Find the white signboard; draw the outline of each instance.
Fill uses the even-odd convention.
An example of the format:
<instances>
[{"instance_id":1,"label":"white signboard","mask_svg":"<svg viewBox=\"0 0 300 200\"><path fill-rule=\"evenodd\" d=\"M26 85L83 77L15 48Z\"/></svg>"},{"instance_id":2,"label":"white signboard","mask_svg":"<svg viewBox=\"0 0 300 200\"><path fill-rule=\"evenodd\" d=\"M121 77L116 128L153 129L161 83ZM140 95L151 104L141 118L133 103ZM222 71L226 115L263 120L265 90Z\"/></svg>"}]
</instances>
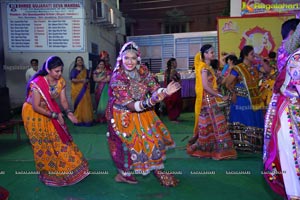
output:
<instances>
[{"instance_id":1,"label":"white signboard","mask_svg":"<svg viewBox=\"0 0 300 200\"><path fill-rule=\"evenodd\" d=\"M85 46L84 43L85 39L84 26L84 14L83 1L79 2L55 3L43 2L45 3L7 3L8 37L8 50L11 52L23 52L27 51L42 52L54 52L64 51L73 52L84 51Z\"/></svg>"}]
</instances>

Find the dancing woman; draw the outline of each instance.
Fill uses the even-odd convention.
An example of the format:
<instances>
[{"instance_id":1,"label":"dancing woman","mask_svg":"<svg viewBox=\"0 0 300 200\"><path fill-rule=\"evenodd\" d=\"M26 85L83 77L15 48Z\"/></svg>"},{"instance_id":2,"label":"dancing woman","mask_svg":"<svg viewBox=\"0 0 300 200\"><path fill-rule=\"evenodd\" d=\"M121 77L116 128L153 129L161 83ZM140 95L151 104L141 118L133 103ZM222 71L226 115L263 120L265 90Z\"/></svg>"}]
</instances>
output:
<instances>
[{"instance_id":1,"label":"dancing woman","mask_svg":"<svg viewBox=\"0 0 300 200\"><path fill-rule=\"evenodd\" d=\"M141 60L139 50L136 44L132 42L127 42L122 48L117 59L117 63L112 76L109 87L109 92L110 96L109 105L107 110L108 126L109 131L108 136L108 142L112 158L117 168L118 173L114 181L136 184L138 180L132 175L135 173L146 175L153 171L158 180L165 186L175 186L178 181L172 174L163 172L164 165L163 162L166 156L166 149L176 146L166 127L158 117L153 108L155 104L161 102L167 95L171 95L180 89L180 84L177 82L172 82L165 88L160 88L159 84L156 80L153 74L151 74L146 66L140 64Z\"/></svg>"},{"instance_id":2,"label":"dancing woman","mask_svg":"<svg viewBox=\"0 0 300 200\"><path fill-rule=\"evenodd\" d=\"M73 123L77 123L77 120L70 109L67 101L65 88L66 86L66 82L62 76L63 64L62 60L56 56L52 56L47 59L41 70L36 73L29 82L27 86L27 96L26 101L23 105L22 116L26 133L30 140L34 154L36 169L39 173L39 179L45 184L49 186L66 186L75 184L88 176L88 163L79 150L75 143L73 143L71 135L69 133L63 117L63 115L55 99L59 99L62 106L67 116Z\"/></svg>"}]
</instances>

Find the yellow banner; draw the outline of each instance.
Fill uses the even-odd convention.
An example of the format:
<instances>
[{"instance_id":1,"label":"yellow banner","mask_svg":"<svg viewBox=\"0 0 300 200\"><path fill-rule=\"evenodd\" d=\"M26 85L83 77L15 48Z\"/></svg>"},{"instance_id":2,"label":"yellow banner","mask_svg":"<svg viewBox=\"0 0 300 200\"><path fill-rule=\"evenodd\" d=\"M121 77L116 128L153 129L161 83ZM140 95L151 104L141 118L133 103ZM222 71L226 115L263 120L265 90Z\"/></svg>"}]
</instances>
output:
<instances>
[{"instance_id":1,"label":"yellow banner","mask_svg":"<svg viewBox=\"0 0 300 200\"><path fill-rule=\"evenodd\" d=\"M220 57L223 51L228 53L233 52L239 57L240 51L245 45L250 45L254 47L254 52L264 57L268 57L268 53L272 51L276 52L281 43L282 39L281 32L281 26L283 22L290 18L294 18L294 16L272 16L268 17L258 17L236 18L218 18L218 29L219 51L219 55Z\"/></svg>"},{"instance_id":2,"label":"yellow banner","mask_svg":"<svg viewBox=\"0 0 300 200\"><path fill-rule=\"evenodd\" d=\"M262 14L271 13L269 14L280 13L289 13L293 15L298 13L300 9L300 5L299 0L261 0L257 1L251 0L242 0L241 15L245 15Z\"/></svg>"}]
</instances>

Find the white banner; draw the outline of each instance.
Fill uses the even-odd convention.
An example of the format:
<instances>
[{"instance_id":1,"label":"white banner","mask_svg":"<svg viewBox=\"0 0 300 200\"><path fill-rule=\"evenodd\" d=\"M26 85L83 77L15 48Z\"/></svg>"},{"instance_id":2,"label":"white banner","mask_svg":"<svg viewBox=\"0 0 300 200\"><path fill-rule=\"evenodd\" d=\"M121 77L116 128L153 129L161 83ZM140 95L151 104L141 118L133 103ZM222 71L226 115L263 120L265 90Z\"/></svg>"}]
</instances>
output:
<instances>
[{"instance_id":1,"label":"white banner","mask_svg":"<svg viewBox=\"0 0 300 200\"><path fill-rule=\"evenodd\" d=\"M84 9L82 1L78 2L56 3L51 3L47 2L41 3L7 3L8 36L9 42L8 50L11 52L26 52L30 51L39 52L57 52L62 51L77 52L81 52L85 50L84 40L85 42L84 21Z\"/></svg>"}]
</instances>

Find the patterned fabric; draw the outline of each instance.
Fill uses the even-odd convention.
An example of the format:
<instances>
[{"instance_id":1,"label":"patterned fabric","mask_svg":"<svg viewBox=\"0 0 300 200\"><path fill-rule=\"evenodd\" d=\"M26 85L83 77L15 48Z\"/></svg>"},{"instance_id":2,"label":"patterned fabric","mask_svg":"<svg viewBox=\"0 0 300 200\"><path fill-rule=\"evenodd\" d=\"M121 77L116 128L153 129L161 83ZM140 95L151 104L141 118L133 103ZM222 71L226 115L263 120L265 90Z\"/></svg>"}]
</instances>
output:
<instances>
[{"instance_id":1,"label":"patterned fabric","mask_svg":"<svg viewBox=\"0 0 300 200\"><path fill-rule=\"evenodd\" d=\"M242 63L234 68L231 73L233 75L236 77L235 92L237 96L236 102L230 104L229 124L228 128L237 149L247 151L262 151L262 140L264 122L262 110L263 104L258 89L258 72L254 66L250 67L248 72L246 65Z\"/></svg>"},{"instance_id":2,"label":"patterned fabric","mask_svg":"<svg viewBox=\"0 0 300 200\"><path fill-rule=\"evenodd\" d=\"M264 168L265 172L264 175L267 181L273 190L283 196L294 197L300 198L300 181L299 154L300 156L299 147L300 143L299 142L299 124L300 102L298 98L294 101L282 95L277 98L278 99L276 108L277 114L274 119L271 128L271 136L269 142L266 147L267 154L264 160Z\"/></svg>"},{"instance_id":3,"label":"patterned fabric","mask_svg":"<svg viewBox=\"0 0 300 200\"><path fill-rule=\"evenodd\" d=\"M106 82L98 82L96 85L95 95L95 99L97 107L96 113L97 115L97 121L100 122L106 122L105 112L107 107L109 97L108 96L108 83ZM102 76L108 77L106 76L111 76L111 72L112 73L110 69L106 69L104 72L100 73L98 73L94 72L98 78Z\"/></svg>"},{"instance_id":4,"label":"patterned fabric","mask_svg":"<svg viewBox=\"0 0 300 200\"><path fill-rule=\"evenodd\" d=\"M74 114L77 119L78 119L78 123L74 125L85 126L91 126L93 123L93 113L92 102L90 92L90 87L88 83L82 83L84 82L76 83L72 82L71 85L71 95L72 103L74 106ZM88 70L84 69L80 71L74 68L71 72L71 79L75 78L78 79L87 79L88 75Z\"/></svg>"},{"instance_id":5,"label":"patterned fabric","mask_svg":"<svg viewBox=\"0 0 300 200\"><path fill-rule=\"evenodd\" d=\"M222 159L235 158L237 154L234 148L233 142L227 128L227 123L223 111L219 108L215 97L203 90L203 93L201 101L202 105L200 107L201 109L199 113L195 118L197 118L197 126L192 140L187 146L187 154L198 157L206 157L218 160ZM202 68L202 72L205 71L208 73L208 83L211 88L215 88L215 78L213 70L209 70L207 66Z\"/></svg>"},{"instance_id":6,"label":"patterned fabric","mask_svg":"<svg viewBox=\"0 0 300 200\"><path fill-rule=\"evenodd\" d=\"M217 90L217 85L216 78L214 74L214 72L212 68L202 61L198 62L197 61L197 65L195 65L195 91L196 95L195 106L195 116L199 116L201 110L203 94L202 74L202 70L205 69L209 71L212 77L211 86L213 89ZM194 129L194 133L198 132L196 131L198 126L198 117L195 117Z\"/></svg>"},{"instance_id":7,"label":"patterned fabric","mask_svg":"<svg viewBox=\"0 0 300 200\"><path fill-rule=\"evenodd\" d=\"M255 66L248 66L243 63L240 63L240 64L234 67L234 70L239 73L239 78L242 82L243 80L244 85L248 92L249 100L251 103L252 109L254 110L258 110L262 108L263 108L264 105L261 99L261 95L258 89L259 73Z\"/></svg>"},{"instance_id":8,"label":"patterned fabric","mask_svg":"<svg viewBox=\"0 0 300 200\"><path fill-rule=\"evenodd\" d=\"M276 105L277 99L279 96L279 91L285 77L285 66L288 58L290 54L294 52L296 49L300 47L300 24L298 24L294 33L284 40L282 41L281 45L278 49L277 56L277 60L278 76L274 84L274 89L267 112L267 115L269 112L270 118L266 117L265 118L264 140L265 144L264 146L266 147L271 137L272 133L270 132L272 123L272 117L276 117ZM264 158L268 157L267 153L266 148L264 148Z\"/></svg>"},{"instance_id":9,"label":"patterned fabric","mask_svg":"<svg viewBox=\"0 0 300 200\"><path fill-rule=\"evenodd\" d=\"M268 155L268 153L266 147L267 147L272 135L271 130L272 125L274 120L276 116L276 112L277 100L280 95L280 89L285 79L286 73L286 68L283 68L283 69L278 75L275 81L273 88L273 94L272 96L266 112L264 127L264 142L263 155L264 161Z\"/></svg>"},{"instance_id":10,"label":"patterned fabric","mask_svg":"<svg viewBox=\"0 0 300 200\"><path fill-rule=\"evenodd\" d=\"M275 106L271 103L268 110L270 115L273 116L273 121L269 120L265 127L269 130L265 132L265 141L267 141L264 145L265 152L264 153L264 175L266 180L274 191L289 199L300 199L300 135L299 124L300 126L300 104L299 91L300 77L299 73L300 69L300 50L298 49L294 54L290 56L284 69L286 69L286 75L284 83L280 89L280 93L275 96L277 98Z\"/></svg>"},{"instance_id":11,"label":"patterned fabric","mask_svg":"<svg viewBox=\"0 0 300 200\"><path fill-rule=\"evenodd\" d=\"M271 128L274 121L276 117L276 114L277 100L279 96L280 95L273 95L271 99L265 116L264 133L264 142L263 153L263 157L264 163L265 161L269 155L268 151L267 150L267 146L268 148L271 137Z\"/></svg>"},{"instance_id":12,"label":"patterned fabric","mask_svg":"<svg viewBox=\"0 0 300 200\"><path fill-rule=\"evenodd\" d=\"M63 143L56 130L50 118L49 118L34 111L31 104L33 93L33 91L39 91L32 82L30 86L31 89L22 110L22 118L24 122L24 127L32 145L37 172L39 172L39 177L42 182L50 186L65 186L74 184L82 180L89 174L88 169L88 164L77 146L71 141L65 144ZM62 77L58 82L56 89L57 94L59 94L65 86L65 81ZM43 99L44 95L41 95L41 105L44 105L44 109L49 110L46 103L47 99Z\"/></svg>"},{"instance_id":13,"label":"patterned fabric","mask_svg":"<svg viewBox=\"0 0 300 200\"><path fill-rule=\"evenodd\" d=\"M188 145L187 149L188 149L187 153L192 156L200 157L204 157L211 158L217 160L223 159L236 158L237 154L234 148L234 145L229 132L228 132L226 119L222 110L218 106L214 97L210 95L205 92L201 111L198 117L198 126L197 135L194 139L194 143Z\"/></svg>"},{"instance_id":14,"label":"patterned fabric","mask_svg":"<svg viewBox=\"0 0 300 200\"><path fill-rule=\"evenodd\" d=\"M259 90L261 94L262 100L264 104L264 108L267 108L271 100L273 93L273 88L277 74L275 70L272 70L270 74L263 77L260 82L259 89Z\"/></svg>"},{"instance_id":15,"label":"patterned fabric","mask_svg":"<svg viewBox=\"0 0 300 200\"><path fill-rule=\"evenodd\" d=\"M122 67L115 69L110 82L109 94L112 94L107 111L108 127L109 132L108 141L112 158L119 171L123 174L133 169L137 173L145 175L152 170L164 168L163 161L165 158L165 152L167 148L175 146L173 139L172 139L168 130L152 109L145 110L141 112L133 112L127 109L126 105L131 102L145 99L148 93L152 93L159 89L159 85L152 74L148 70L145 66L141 66L138 70L139 78L135 79L129 78Z\"/></svg>"},{"instance_id":16,"label":"patterned fabric","mask_svg":"<svg viewBox=\"0 0 300 200\"><path fill-rule=\"evenodd\" d=\"M45 107L51 112L59 113L61 112L59 106L56 101L56 98L58 98L61 91L60 92L59 88L64 88L65 82L61 81L56 84L57 85L51 86L48 83L48 82L45 77L40 76L36 78L31 82L33 88L42 96L44 101L42 102L46 104ZM52 118L51 120L59 136L63 143L68 143L66 142L72 141L72 138L68 131L66 124L60 124L58 120L59 119L54 119Z\"/></svg>"}]
</instances>

